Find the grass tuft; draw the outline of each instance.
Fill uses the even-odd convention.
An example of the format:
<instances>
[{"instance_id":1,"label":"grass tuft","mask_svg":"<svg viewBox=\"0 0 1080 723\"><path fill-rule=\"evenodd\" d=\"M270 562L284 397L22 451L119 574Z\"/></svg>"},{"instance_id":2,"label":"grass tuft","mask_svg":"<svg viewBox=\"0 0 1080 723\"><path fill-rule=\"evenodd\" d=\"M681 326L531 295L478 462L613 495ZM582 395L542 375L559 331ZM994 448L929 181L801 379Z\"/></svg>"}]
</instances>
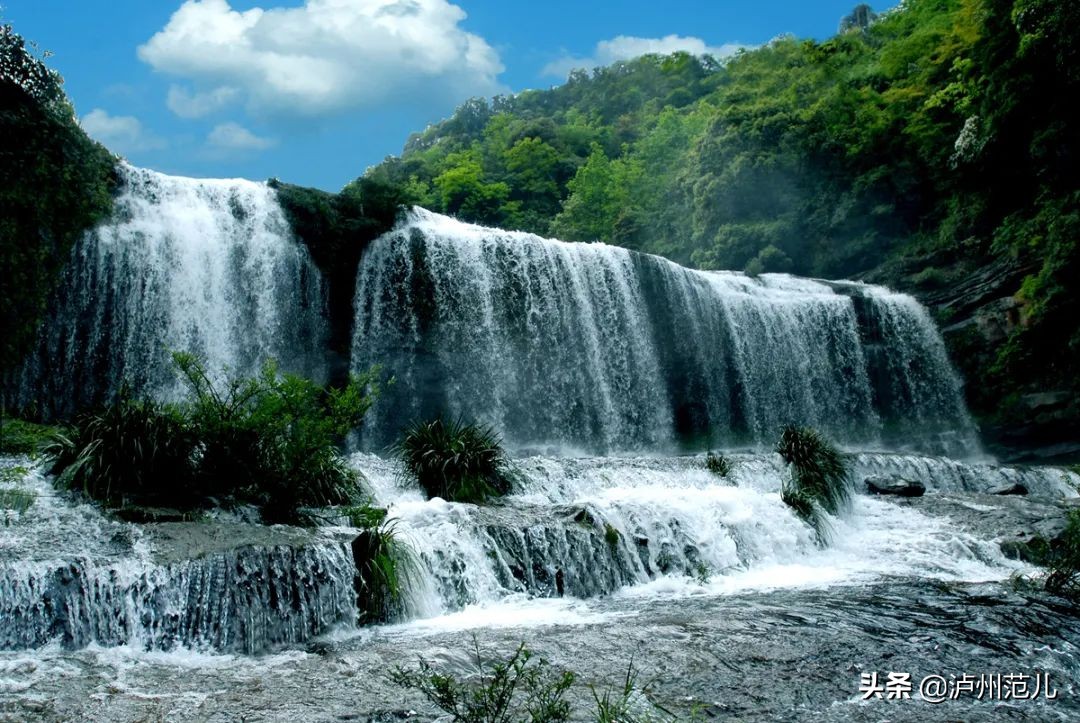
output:
<instances>
[{"instance_id":1,"label":"grass tuft","mask_svg":"<svg viewBox=\"0 0 1080 723\"><path fill-rule=\"evenodd\" d=\"M409 473L414 476L430 498L440 497L449 501L479 504L508 493L511 488L509 461L502 448L500 437L491 427L439 418L431 421L413 423L392 450L401 459Z\"/></svg>"},{"instance_id":2,"label":"grass tuft","mask_svg":"<svg viewBox=\"0 0 1080 723\"><path fill-rule=\"evenodd\" d=\"M395 618L402 609L407 578L415 563L412 552L397 534L397 521L389 517L386 509L367 505L350 508L347 515L352 525L362 530L352 543L352 549L357 570L357 598L362 622L384 622Z\"/></svg>"},{"instance_id":3,"label":"grass tuft","mask_svg":"<svg viewBox=\"0 0 1080 723\"><path fill-rule=\"evenodd\" d=\"M846 458L834 445L814 429L789 426L783 430L776 450L791 468L790 482L785 482L781 491L781 498L794 512L813 526L820 542L825 543L829 533L827 519L823 512L837 514L849 504L851 495L850 474Z\"/></svg>"},{"instance_id":4,"label":"grass tuft","mask_svg":"<svg viewBox=\"0 0 1080 723\"><path fill-rule=\"evenodd\" d=\"M532 723L559 723L570 720L570 704L563 698L577 677L571 672L554 670L543 658L536 658L523 642L507 660L487 665L474 637L475 660L479 673L476 681L463 681L451 674L438 672L423 656L419 660L419 668L411 671L397 666L391 676L392 681L405 688L419 691L435 706L452 716L453 721L465 723L509 723L513 721L528 721Z\"/></svg>"},{"instance_id":5,"label":"grass tuft","mask_svg":"<svg viewBox=\"0 0 1080 723\"><path fill-rule=\"evenodd\" d=\"M729 474L732 468L732 464L729 458L722 454L717 454L710 451L706 457L705 464L707 469L713 474L719 477L726 478Z\"/></svg>"}]
</instances>

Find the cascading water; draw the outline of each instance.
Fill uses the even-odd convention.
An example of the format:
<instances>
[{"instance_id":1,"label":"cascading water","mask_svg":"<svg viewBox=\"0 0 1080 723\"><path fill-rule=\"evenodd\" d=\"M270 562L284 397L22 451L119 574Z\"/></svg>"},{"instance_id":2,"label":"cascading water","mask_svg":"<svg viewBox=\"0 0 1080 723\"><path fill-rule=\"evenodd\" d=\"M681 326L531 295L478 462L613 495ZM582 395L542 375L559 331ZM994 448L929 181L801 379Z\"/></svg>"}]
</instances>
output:
<instances>
[{"instance_id":1,"label":"cascading water","mask_svg":"<svg viewBox=\"0 0 1080 723\"><path fill-rule=\"evenodd\" d=\"M116 521L92 507L62 497L39 471L31 470L19 487L35 500L26 512L4 519L0 532L0 649L38 648L55 641L65 648L130 645L149 650L169 650L177 647L255 653L306 640L337 627L353 628L357 621L355 569L347 535L277 530L225 521L203 526L166 523L144 527Z\"/></svg>"},{"instance_id":2,"label":"cascading water","mask_svg":"<svg viewBox=\"0 0 1080 723\"><path fill-rule=\"evenodd\" d=\"M515 461L517 489L499 505L481 506L426 499L394 461L359 453L351 462L367 479L376 504L385 505L418 564L406 566L404 617L433 618L474 606L485 608L533 598L593 598L625 589L627 595L692 588L698 595L811 583L824 584L874 580L885 576L963 581L1003 579L1017 569L993 540L961 532L951 520L863 494L856 495L852 514L832 519L831 545L822 548L813 531L778 496L786 473L778 455L736 454L728 478L720 479L707 470L702 457L646 458L525 458ZM312 531L251 525L223 519L201 523L126 524L57 493L40 471L32 470L19 486L35 500L23 514L8 513L0 530L0 649L39 648L56 640L65 648L124 645L153 650L189 648L252 653L303 642L336 629L354 630L358 619L356 569L349 542L357 531L341 527ZM1076 497L1080 476L1064 470L1007 468L963 464L948 459L862 453L853 459L854 478L887 473L922 482L930 493L986 493L1005 484L1023 484L1034 498L1050 501Z\"/></svg>"},{"instance_id":3,"label":"cascading water","mask_svg":"<svg viewBox=\"0 0 1080 723\"><path fill-rule=\"evenodd\" d=\"M422 580L412 588L412 613L423 618L473 605L488 605L515 595L592 597L632 586L667 584L688 578L709 581L721 591L765 584L779 586L807 579L824 583L870 579L882 574L947 579L1000 579L1013 570L995 542L961 533L951 521L865 494L855 494L853 513L832 519L831 544L822 549L812 529L785 505L778 495L787 473L778 455L731 454L732 470L724 480L707 471L702 457L634 458L579 458L529 457L515 461L518 489L499 506L485 507L425 499L394 462L361 453L352 459L372 485L375 498L399 523L397 530L421 559ZM1023 484L1036 499L1055 500L1076 498L1080 476L1062 469L996 467L931 457L862 453L852 459L853 479L859 483L870 475L894 475L922 483L930 493L964 492L985 494L1006 485Z\"/></svg>"},{"instance_id":4,"label":"cascading water","mask_svg":"<svg viewBox=\"0 0 1080 723\"><path fill-rule=\"evenodd\" d=\"M395 230L377 240L365 255L358 273L352 366L358 371L378 362L397 379L364 428L363 445L375 449L391 441L409 419L446 414L492 423L517 448L552 446L608 453L693 446L770 446L783 423L817 426L848 446L902 448L967 456L978 450L973 426L964 406L961 387L932 321L913 299L881 288L853 283L826 283L772 274L753 279L737 273L692 271L655 257L601 244L573 244L465 224L415 208Z\"/></svg>"},{"instance_id":5,"label":"cascading water","mask_svg":"<svg viewBox=\"0 0 1080 723\"><path fill-rule=\"evenodd\" d=\"M324 378L325 297L320 276L304 247L295 240L274 191L265 184L241 180L202 180L174 177L121 164L122 188L112 217L84 236L74 249L39 335L39 345L20 372L14 395L14 405L60 415L111 398L125 382L133 390L169 399L179 391L170 351L187 351L201 355L211 373L253 374L266 358L276 358L283 368L315 378Z\"/></svg>"}]
</instances>

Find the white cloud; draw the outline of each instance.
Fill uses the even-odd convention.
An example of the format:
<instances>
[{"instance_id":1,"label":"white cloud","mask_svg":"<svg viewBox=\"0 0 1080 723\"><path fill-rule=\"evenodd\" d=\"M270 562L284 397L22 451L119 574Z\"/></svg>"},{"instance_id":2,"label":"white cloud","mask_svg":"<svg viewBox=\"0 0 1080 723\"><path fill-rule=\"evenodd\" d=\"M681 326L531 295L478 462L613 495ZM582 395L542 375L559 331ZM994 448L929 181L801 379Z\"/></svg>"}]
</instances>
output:
<instances>
[{"instance_id":1,"label":"white cloud","mask_svg":"<svg viewBox=\"0 0 1080 723\"><path fill-rule=\"evenodd\" d=\"M207 92L190 92L186 88L176 85L172 85L169 90L167 98L167 106L178 116L189 119L200 118L222 109L237 99L239 92L236 88L225 86L216 88Z\"/></svg>"},{"instance_id":2,"label":"white cloud","mask_svg":"<svg viewBox=\"0 0 1080 723\"><path fill-rule=\"evenodd\" d=\"M164 27L137 50L140 58L158 71L187 79L208 90L194 96L181 89L170 93L170 107L181 114L201 111L234 92L255 113L284 116L318 116L350 109L370 107L395 100L443 100L450 103L499 90L496 78L504 69L496 52L484 39L459 27L466 12L445 0L308 0L300 7L254 8L243 12L234 10L227 0L186 0Z\"/></svg>"},{"instance_id":3,"label":"white cloud","mask_svg":"<svg viewBox=\"0 0 1080 723\"><path fill-rule=\"evenodd\" d=\"M275 140L258 136L242 126L234 122L228 122L216 126L209 134L207 140L209 146L215 150L224 151L255 151L264 150L277 144Z\"/></svg>"},{"instance_id":4,"label":"white cloud","mask_svg":"<svg viewBox=\"0 0 1080 723\"><path fill-rule=\"evenodd\" d=\"M132 116L112 116L104 109L96 108L82 117L79 123L86 133L116 153L131 153L161 149L167 146L165 140L146 130L138 119Z\"/></svg>"},{"instance_id":5,"label":"white cloud","mask_svg":"<svg viewBox=\"0 0 1080 723\"><path fill-rule=\"evenodd\" d=\"M730 57L740 50L750 47L742 44L730 43L717 46L710 46L703 40L696 37L671 34L661 38L645 38L621 35L609 40L599 41L590 57L565 56L550 63L543 68L542 73L549 76L566 77L571 70L581 68L588 69L609 65L622 60L628 60L647 54L671 54L677 52L686 52L697 56L710 55L718 59Z\"/></svg>"}]
</instances>

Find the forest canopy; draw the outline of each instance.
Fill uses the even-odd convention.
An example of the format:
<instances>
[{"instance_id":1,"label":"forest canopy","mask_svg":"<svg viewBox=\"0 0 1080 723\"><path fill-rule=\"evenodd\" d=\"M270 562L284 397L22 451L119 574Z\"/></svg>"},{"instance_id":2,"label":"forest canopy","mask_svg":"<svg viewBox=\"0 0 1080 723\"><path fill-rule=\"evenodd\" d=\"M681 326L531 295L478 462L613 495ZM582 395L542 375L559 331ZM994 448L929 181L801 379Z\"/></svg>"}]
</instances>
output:
<instances>
[{"instance_id":1,"label":"forest canopy","mask_svg":"<svg viewBox=\"0 0 1080 723\"><path fill-rule=\"evenodd\" d=\"M1025 390L1076 386L1080 337L1074 280L1078 277L1077 93L1080 3L1049 0L908 0L880 15L861 5L841 22L841 32L823 43L786 36L722 62L689 54L649 55L589 72L576 70L561 87L467 102L449 119L409 138L401 156L388 158L364 176L399 187L412 202L465 220L579 241L600 241L657 254L701 268L869 278L917 291L944 286L997 259L1030 271L1017 294L1023 321L974 373L993 382L976 407Z\"/></svg>"}]
</instances>

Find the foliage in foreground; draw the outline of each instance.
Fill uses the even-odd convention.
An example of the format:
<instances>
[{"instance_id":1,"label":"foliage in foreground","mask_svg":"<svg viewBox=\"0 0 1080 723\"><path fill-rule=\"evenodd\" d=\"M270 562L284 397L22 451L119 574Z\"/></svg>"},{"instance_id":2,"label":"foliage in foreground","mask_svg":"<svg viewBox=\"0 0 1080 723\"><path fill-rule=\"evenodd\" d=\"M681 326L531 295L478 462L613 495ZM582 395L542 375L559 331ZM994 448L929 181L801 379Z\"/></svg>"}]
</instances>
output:
<instances>
[{"instance_id":1,"label":"foliage in foreground","mask_svg":"<svg viewBox=\"0 0 1080 723\"><path fill-rule=\"evenodd\" d=\"M1029 560L1045 568L1045 572L1034 576L1014 579L1014 583L1026 587L1038 585L1048 592L1070 600L1074 605L1080 606L1080 510L1073 510L1068 513L1066 527L1057 537L1049 541L1041 537L1034 538L1027 546Z\"/></svg>"},{"instance_id":2,"label":"foliage in foreground","mask_svg":"<svg viewBox=\"0 0 1080 723\"><path fill-rule=\"evenodd\" d=\"M360 529L360 533L352 542L353 557L357 568L356 586L358 603L362 622L383 622L393 619L400 610L408 577L414 570L415 560L410 549L397 533L396 520L389 518L387 509L366 505L352 507L346 511L351 525Z\"/></svg>"},{"instance_id":3,"label":"foliage in foreground","mask_svg":"<svg viewBox=\"0 0 1080 723\"><path fill-rule=\"evenodd\" d=\"M591 715L573 709L565 697L578 678L573 672L554 669L545 659L536 657L522 642L507 660L486 665L478 645L474 637L474 656L479 674L475 680L461 680L453 675L436 670L429 661L420 656L418 669L410 670L397 666L390 679L405 688L419 691L434 705L450 715L455 723L508 723L512 721L527 721L531 723L554 723L591 718L599 723L667 723L679 720L698 720L701 709L696 704L684 716L678 716L648 700L647 689L639 680L639 673L631 662L620 685L600 692L593 683L588 686L595 705Z\"/></svg>"},{"instance_id":4,"label":"foliage in foreground","mask_svg":"<svg viewBox=\"0 0 1080 723\"><path fill-rule=\"evenodd\" d=\"M379 369L352 377L345 388L327 389L298 376L280 373L271 360L257 377L216 383L195 356L179 353L173 357L189 392L184 402L168 405L123 396L101 412L81 415L68 433L58 434L46 451L61 485L79 490L107 505L167 506L186 510L221 504L254 504L268 523L308 521L304 508L354 504L359 500L359 478L339 454L337 444L349 431L359 425L378 392Z\"/></svg>"},{"instance_id":5,"label":"foliage in foreground","mask_svg":"<svg viewBox=\"0 0 1080 723\"><path fill-rule=\"evenodd\" d=\"M415 477L430 498L440 497L449 501L479 503L507 494L511 488L509 463L498 435L491 427L439 418L428 422L416 422L406 429L393 451L401 459L409 473Z\"/></svg>"},{"instance_id":6,"label":"foliage in foreground","mask_svg":"<svg viewBox=\"0 0 1080 723\"><path fill-rule=\"evenodd\" d=\"M408 670L398 666L391 675L392 680L403 687L418 690L434 705L453 716L452 721L464 723L508 723L512 721L528 721L532 723L555 723L569 720L570 706L563 698L575 679L575 675L567 671L556 671L542 658L536 659L523 642L508 660L486 665L474 638L475 659L479 672L479 680L474 683L462 682L452 675L438 672L425 658L419 658L419 670Z\"/></svg>"},{"instance_id":7,"label":"foliage in foreground","mask_svg":"<svg viewBox=\"0 0 1080 723\"><path fill-rule=\"evenodd\" d=\"M5 419L0 422L0 455L21 455L36 456L50 440L57 429L47 425L37 424L17 419Z\"/></svg>"},{"instance_id":8,"label":"foliage in foreground","mask_svg":"<svg viewBox=\"0 0 1080 723\"><path fill-rule=\"evenodd\" d=\"M719 477L726 478L730 472L732 467L731 460L724 455L709 451L706 457L705 464L707 469L713 474Z\"/></svg>"},{"instance_id":9,"label":"foliage in foreground","mask_svg":"<svg viewBox=\"0 0 1080 723\"><path fill-rule=\"evenodd\" d=\"M813 525L820 539L825 538L827 521L819 511L837 514L850 502L851 488L848 464L842 453L816 430L804 427L788 426L782 432L776 450L791 468L790 481L784 483L780 498L801 517Z\"/></svg>"},{"instance_id":10,"label":"foliage in foreground","mask_svg":"<svg viewBox=\"0 0 1080 723\"><path fill-rule=\"evenodd\" d=\"M60 486L81 491L91 498L111 506L120 506L128 499L137 499L142 504L188 508L196 505L199 497L195 477L195 438L181 411L176 407L131 398L126 394L100 413L82 415L69 431L59 432L44 450Z\"/></svg>"}]
</instances>

